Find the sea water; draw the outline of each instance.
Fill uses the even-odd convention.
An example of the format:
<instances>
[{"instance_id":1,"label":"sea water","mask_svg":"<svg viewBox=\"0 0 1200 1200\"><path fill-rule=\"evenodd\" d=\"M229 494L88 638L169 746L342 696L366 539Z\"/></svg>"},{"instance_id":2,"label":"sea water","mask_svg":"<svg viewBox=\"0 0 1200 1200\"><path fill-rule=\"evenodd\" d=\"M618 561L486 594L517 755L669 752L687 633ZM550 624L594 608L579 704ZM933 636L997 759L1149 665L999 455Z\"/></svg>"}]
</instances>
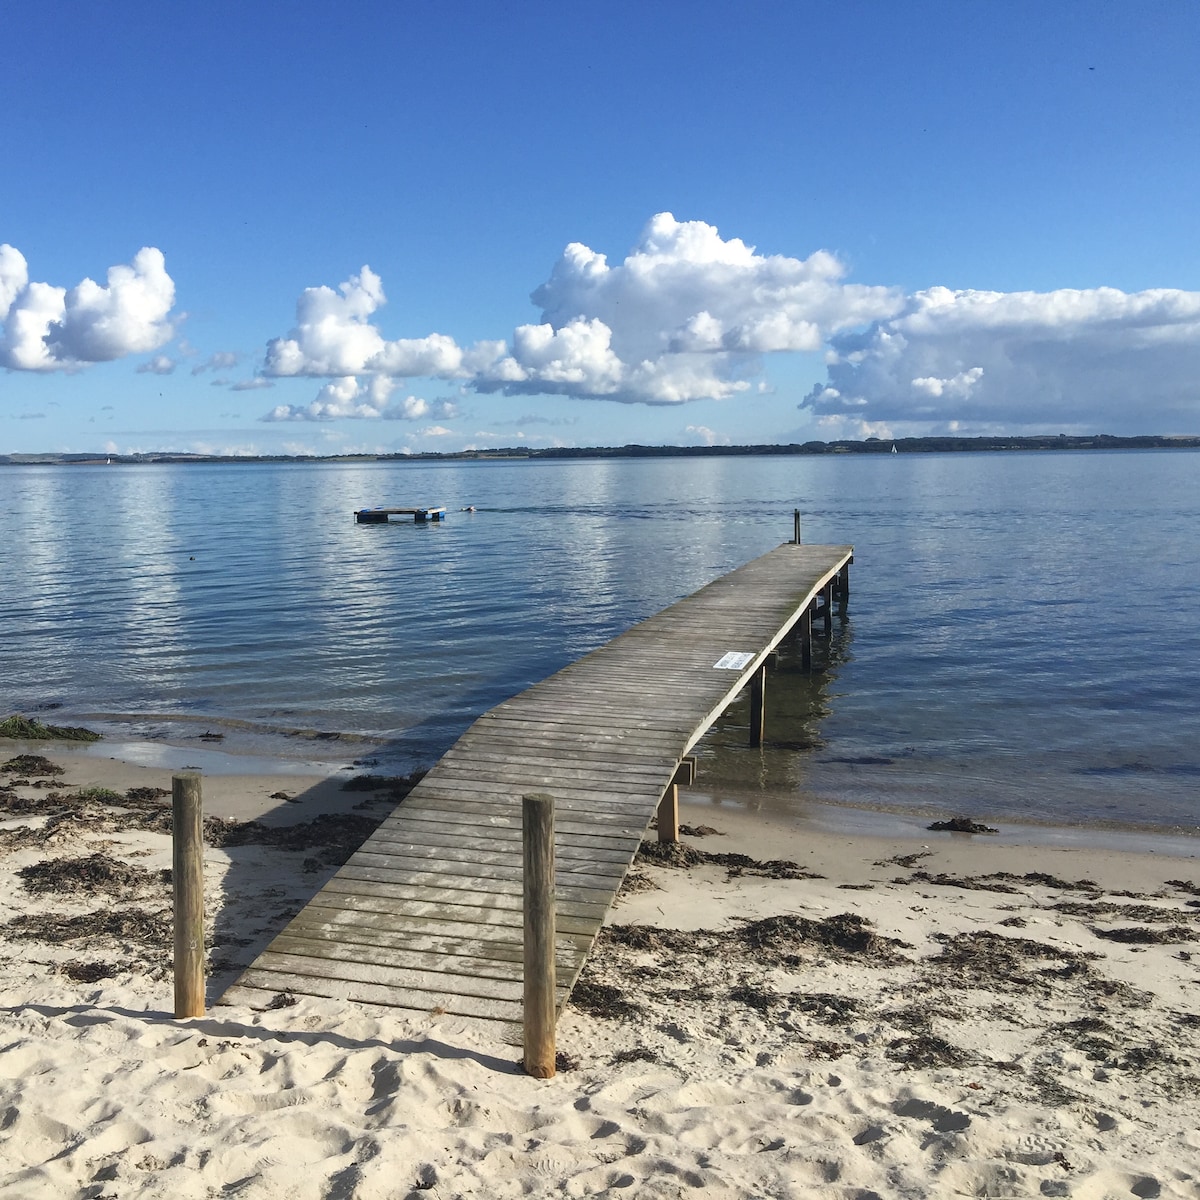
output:
<instances>
[{"instance_id":1,"label":"sea water","mask_svg":"<svg viewBox=\"0 0 1200 1200\"><path fill-rule=\"evenodd\" d=\"M124 743L185 745L199 761L219 732L223 752L342 763L367 757L389 771L431 764L479 714L707 582L792 537L793 509L802 511L802 540L855 545L851 596L807 676L786 646L769 684L766 745L748 747L746 704L736 704L700 747L702 779L711 790L794 815L817 803L1066 823L1127 823L1192 830L1200 823L1200 454L1184 450L622 459L0 467L0 710L89 723ZM356 525L352 510L373 506L446 505L445 522Z\"/></svg>"}]
</instances>

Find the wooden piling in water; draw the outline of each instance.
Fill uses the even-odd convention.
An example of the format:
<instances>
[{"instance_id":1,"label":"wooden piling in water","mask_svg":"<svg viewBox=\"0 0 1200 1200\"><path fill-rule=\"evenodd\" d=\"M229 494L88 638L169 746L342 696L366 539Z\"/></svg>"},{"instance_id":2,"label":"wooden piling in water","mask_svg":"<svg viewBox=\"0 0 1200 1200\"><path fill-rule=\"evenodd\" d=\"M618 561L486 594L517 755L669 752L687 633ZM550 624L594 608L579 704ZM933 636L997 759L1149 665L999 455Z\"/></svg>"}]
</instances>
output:
<instances>
[{"instance_id":1,"label":"wooden piling in water","mask_svg":"<svg viewBox=\"0 0 1200 1200\"><path fill-rule=\"evenodd\" d=\"M556 928L555 895L554 800L550 795L535 793L522 796L523 862L523 948L524 1070L536 1078L552 1078L556 1068L556 975L555 952Z\"/></svg>"},{"instance_id":2,"label":"wooden piling in water","mask_svg":"<svg viewBox=\"0 0 1200 1200\"><path fill-rule=\"evenodd\" d=\"M765 733L765 707L766 665L765 661L754 675L751 686L750 743L751 747L758 747L762 745Z\"/></svg>"},{"instance_id":3,"label":"wooden piling in water","mask_svg":"<svg viewBox=\"0 0 1200 1200\"><path fill-rule=\"evenodd\" d=\"M174 905L174 983L175 1017L180 1018L199 1017L205 1014L202 792L200 775L190 773L172 776L172 847L173 851L172 870Z\"/></svg>"}]
</instances>

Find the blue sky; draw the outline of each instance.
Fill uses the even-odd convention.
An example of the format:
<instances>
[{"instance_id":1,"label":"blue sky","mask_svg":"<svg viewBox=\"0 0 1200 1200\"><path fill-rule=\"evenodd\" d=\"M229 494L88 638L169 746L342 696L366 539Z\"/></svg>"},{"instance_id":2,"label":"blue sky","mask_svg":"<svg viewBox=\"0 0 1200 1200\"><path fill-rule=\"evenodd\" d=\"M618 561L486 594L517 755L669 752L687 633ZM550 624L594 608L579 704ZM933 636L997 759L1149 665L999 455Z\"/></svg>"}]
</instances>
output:
<instances>
[{"instance_id":1,"label":"blue sky","mask_svg":"<svg viewBox=\"0 0 1200 1200\"><path fill-rule=\"evenodd\" d=\"M0 8L4 164L0 201L0 452L178 450L257 453L421 450L493 445L766 442L931 432L1200 432L1199 7L1189 2L902 3L442 3L274 4L16 3Z\"/></svg>"}]
</instances>

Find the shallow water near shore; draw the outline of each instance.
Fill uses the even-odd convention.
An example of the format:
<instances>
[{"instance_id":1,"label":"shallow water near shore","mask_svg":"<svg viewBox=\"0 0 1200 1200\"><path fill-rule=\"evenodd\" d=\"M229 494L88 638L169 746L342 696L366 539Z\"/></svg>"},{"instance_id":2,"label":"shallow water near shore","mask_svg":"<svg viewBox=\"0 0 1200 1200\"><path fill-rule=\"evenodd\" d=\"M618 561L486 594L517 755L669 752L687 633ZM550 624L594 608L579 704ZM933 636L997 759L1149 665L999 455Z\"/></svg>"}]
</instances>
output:
<instances>
[{"instance_id":1,"label":"shallow water near shore","mask_svg":"<svg viewBox=\"0 0 1200 1200\"><path fill-rule=\"evenodd\" d=\"M118 742L181 747L189 765L205 754L403 771L434 761L480 713L723 573L791 537L793 507L802 510L804 541L855 544L852 595L813 677L803 675L786 647L769 686L767 745L747 748L745 704L736 704L701 746L701 779L803 819L807 807L828 803L1065 824L1108 823L1195 830L1200 767L1200 541L1200 455L1181 451L505 462L262 464L5 468L0 475L0 707L52 720L86 720ZM444 504L451 510L442 524L354 525L352 509L379 504Z\"/></svg>"}]
</instances>

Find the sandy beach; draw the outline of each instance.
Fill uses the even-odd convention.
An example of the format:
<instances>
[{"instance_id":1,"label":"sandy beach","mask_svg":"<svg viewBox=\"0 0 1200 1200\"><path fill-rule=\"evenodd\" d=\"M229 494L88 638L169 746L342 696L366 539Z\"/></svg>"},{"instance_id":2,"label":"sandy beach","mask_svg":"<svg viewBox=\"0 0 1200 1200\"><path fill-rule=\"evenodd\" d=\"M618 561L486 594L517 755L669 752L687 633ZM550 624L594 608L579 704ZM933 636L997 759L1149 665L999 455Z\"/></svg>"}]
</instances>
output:
<instances>
[{"instance_id":1,"label":"sandy beach","mask_svg":"<svg viewBox=\"0 0 1200 1200\"><path fill-rule=\"evenodd\" d=\"M29 753L50 761L0 773L0 1196L36 1200L216 1197L369 1200L424 1196L832 1197L847 1200L942 1196L1200 1197L1200 844L1164 838L1154 853L1127 851L1114 835L1091 847L1043 839L912 831L896 837L803 827L685 799L683 848L645 854L630 876L558 1030L563 1069L549 1082L523 1075L516 1046L444 1014L387 1011L283 996L269 1011L214 1005L207 1017L178 1022L171 1017L170 840L161 817L170 771L75 752L59 743L0 742L0 764ZM302 831L241 837L221 823L205 856L214 999L391 807L386 793L341 790L343 778L230 774L204 779L207 814Z\"/></svg>"}]
</instances>

